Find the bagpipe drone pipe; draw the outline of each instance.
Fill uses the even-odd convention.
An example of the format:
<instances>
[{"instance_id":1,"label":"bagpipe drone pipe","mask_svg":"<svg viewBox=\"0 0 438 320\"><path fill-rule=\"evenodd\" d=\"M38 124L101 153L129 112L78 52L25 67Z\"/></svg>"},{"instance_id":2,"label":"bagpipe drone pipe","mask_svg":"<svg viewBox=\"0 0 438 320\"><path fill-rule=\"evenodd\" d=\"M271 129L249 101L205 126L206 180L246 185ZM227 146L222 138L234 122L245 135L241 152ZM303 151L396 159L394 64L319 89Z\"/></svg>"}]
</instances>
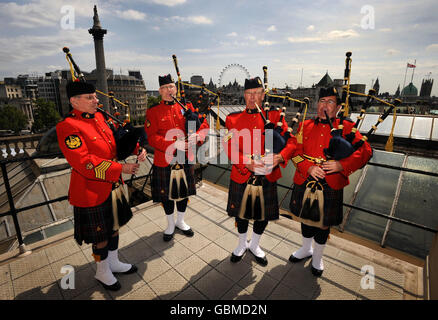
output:
<instances>
[{"instance_id":1,"label":"bagpipe drone pipe","mask_svg":"<svg viewBox=\"0 0 438 320\"><path fill-rule=\"evenodd\" d=\"M101 105L97 107L97 111L103 114L106 121L113 132L117 150L117 160L124 160L132 154L138 143L141 148L145 148L147 141L147 137L144 128L135 128L130 124L129 115L129 106L114 98L114 93L110 92L109 95L98 90L95 91L109 97L113 112L112 114L104 110ZM64 47L62 51L66 54L66 58L69 63L73 82L74 81L79 82L79 81L86 82L85 78L79 67L74 60L68 47ZM119 120L120 114L117 109L116 102L127 109L125 115L126 120ZM142 152L140 148L138 152Z\"/></svg>"},{"instance_id":2,"label":"bagpipe drone pipe","mask_svg":"<svg viewBox=\"0 0 438 320\"><path fill-rule=\"evenodd\" d=\"M394 99L393 104L375 97L375 89L370 89L367 95L351 91L350 88L351 62L351 52L347 52L344 73L344 82L341 102L340 119L340 123L336 129L334 127L326 112L326 117L329 122L332 137L330 140L328 148L324 149L324 153L327 159L340 160L346 158L361 147L377 129L377 126L384 121L387 117L402 101L399 99ZM389 106L389 107L379 118L376 124L357 142L353 143L360 123L364 118L365 112L370 106L373 100L376 100ZM350 132L344 136L344 120L348 117L349 111L349 100L351 94L365 96L366 98L359 115Z\"/></svg>"}]
</instances>

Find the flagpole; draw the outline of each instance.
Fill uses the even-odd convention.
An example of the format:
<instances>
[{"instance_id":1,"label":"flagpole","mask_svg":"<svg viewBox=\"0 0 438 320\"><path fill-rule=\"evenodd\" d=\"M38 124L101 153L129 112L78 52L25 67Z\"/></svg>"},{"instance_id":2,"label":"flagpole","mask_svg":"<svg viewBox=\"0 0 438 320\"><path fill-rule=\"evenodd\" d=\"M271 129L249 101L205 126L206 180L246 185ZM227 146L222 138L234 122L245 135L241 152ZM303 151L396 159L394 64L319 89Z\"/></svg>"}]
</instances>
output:
<instances>
[{"instance_id":1,"label":"flagpole","mask_svg":"<svg viewBox=\"0 0 438 320\"><path fill-rule=\"evenodd\" d=\"M402 89L401 96L403 96L403 90L405 87L406 76L407 74L408 65L407 63L406 68L405 75Z\"/></svg>"},{"instance_id":2,"label":"flagpole","mask_svg":"<svg viewBox=\"0 0 438 320\"><path fill-rule=\"evenodd\" d=\"M414 64L415 68L414 66L413 71L411 79L411 83L413 83L413 79L414 73L416 66L416 58Z\"/></svg>"}]
</instances>

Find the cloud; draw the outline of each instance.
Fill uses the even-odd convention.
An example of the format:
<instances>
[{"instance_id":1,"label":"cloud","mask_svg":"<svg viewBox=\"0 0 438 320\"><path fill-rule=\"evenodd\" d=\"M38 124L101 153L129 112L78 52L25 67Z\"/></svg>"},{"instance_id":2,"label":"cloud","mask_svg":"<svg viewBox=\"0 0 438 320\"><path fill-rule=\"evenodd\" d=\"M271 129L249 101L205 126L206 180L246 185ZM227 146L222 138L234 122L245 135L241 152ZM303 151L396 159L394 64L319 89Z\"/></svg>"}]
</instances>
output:
<instances>
[{"instance_id":1,"label":"cloud","mask_svg":"<svg viewBox=\"0 0 438 320\"><path fill-rule=\"evenodd\" d=\"M379 30L379 31L384 32L390 32L393 30L390 28L382 28L380 29Z\"/></svg>"},{"instance_id":2,"label":"cloud","mask_svg":"<svg viewBox=\"0 0 438 320\"><path fill-rule=\"evenodd\" d=\"M157 62L168 61L169 59L168 57L160 56L155 56L142 53L138 53L134 51L128 50L120 50L118 51L112 51L106 55L106 60L109 61L105 64L108 66L114 65L118 65L125 66L129 64L133 64L138 65L138 61L142 61L142 63L149 62Z\"/></svg>"},{"instance_id":3,"label":"cloud","mask_svg":"<svg viewBox=\"0 0 438 320\"><path fill-rule=\"evenodd\" d=\"M248 36L247 39L254 41L256 40L256 37L254 36Z\"/></svg>"},{"instance_id":4,"label":"cloud","mask_svg":"<svg viewBox=\"0 0 438 320\"><path fill-rule=\"evenodd\" d=\"M207 49L191 48L192 49L187 49L183 50L186 52L195 53L203 53L207 51Z\"/></svg>"},{"instance_id":5,"label":"cloud","mask_svg":"<svg viewBox=\"0 0 438 320\"><path fill-rule=\"evenodd\" d=\"M314 31L315 30L315 26L314 25L310 25L305 29L308 31Z\"/></svg>"},{"instance_id":6,"label":"cloud","mask_svg":"<svg viewBox=\"0 0 438 320\"><path fill-rule=\"evenodd\" d=\"M187 1L185 0L152 0L152 2L156 4L163 5L171 7L178 5L183 4Z\"/></svg>"},{"instance_id":7,"label":"cloud","mask_svg":"<svg viewBox=\"0 0 438 320\"><path fill-rule=\"evenodd\" d=\"M12 38L0 38L0 62L9 63L31 60L36 60L40 57L58 55L62 54L61 50L63 45L68 43L68 47L75 47L75 48L91 44L93 41L89 35L87 29L81 29L80 28L73 30L62 30L54 35L36 36L32 35L20 36Z\"/></svg>"},{"instance_id":8,"label":"cloud","mask_svg":"<svg viewBox=\"0 0 438 320\"><path fill-rule=\"evenodd\" d=\"M123 11L117 10L115 12L118 17L127 20L136 20L138 21L145 20L146 16L146 14L142 12L135 10L134 10L131 9Z\"/></svg>"},{"instance_id":9,"label":"cloud","mask_svg":"<svg viewBox=\"0 0 438 320\"><path fill-rule=\"evenodd\" d=\"M36 0L25 4L17 4L13 2L4 3L0 3L0 20L10 21L10 25L23 28L28 28L45 27L59 25L62 18L65 16L74 12L74 17L90 17L93 12L93 5L90 1L84 0L71 0L63 4L62 2L54 0ZM100 15L104 10L99 9Z\"/></svg>"},{"instance_id":10,"label":"cloud","mask_svg":"<svg viewBox=\"0 0 438 320\"><path fill-rule=\"evenodd\" d=\"M294 43L320 42L324 42L335 41L341 39L352 38L360 36L357 32L352 29L350 29L345 31L338 30L334 30L319 36L311 37L289 37L287 38L289 42Z\"/></svg>"},{"instance_id":11,"label":"cloud","mask_svg":"<svg viewBox=\"0 0 438 320\"><path fill-rule=\"evenodd\" d=\"M270 32L277 31L277 29L275 25L272 25L266 30Z\"/></svg>"},{"instance_id":12,"label":"cloud","mask_svg":"<svg viewBox=\"0 0 438 320\"><path fill-rule=\"evenodd\" d=\"M328 33L327 36L329 40L335 40L343 38L350 38L359 36L359 34L355 31L351 29L345 31L335 30L334 30Z\"/></svg>"},{"instance_id":13,"label":"cloud","mask_svg":"<svg viewBox=\"0 0 438 320\"><path fill-rule=\"evenodd\" d=\"M169 19L171 19L177 21L186 22L199 25L200 24L204 24L208 25L213 24L213 21L210 19L204 16L192 16L186 17L174 16Z\"/></svg>"},{"instance_id":14,"label":"cloud","mask_svg":"<svg viewBox=\"0 0 438 320\"><path fill-rule=\"evenodd\" d=\"M389 49L385 51L387 52L386 53L389 55L395 55L399 53L400 53L400 51L396 49Z\"/></svg>"},{"instance_id":15,"label":"cloud","mask_svg":"<svg viewBox=\"0 0 438 320\"><path fill-rule=\"evenodd\" d=\"M433 52L438 51L438 44L432 44L426 47L426 51L431 52Z\"/></svg>"},{"instance_id":16,"label":"cloud","mask_svg":"<svg viewBox=\"0 0 438 320\"><path fill-rule=\"evenodd\" d=\"M264 46L270 46L276 43L274 41L264 40L260 40L256 42L259 43L257 44Z\"/></svg>"},{"instance_id":17,"label":"cloud","mask_svg":"<svg viewBox=\"0 0 438 320\"><path fill-rule=\"evenodd\" d=\"M232 32L226 35L229 37L237 37L238 34L236 32Z\"/></svg>"}]
</instances>

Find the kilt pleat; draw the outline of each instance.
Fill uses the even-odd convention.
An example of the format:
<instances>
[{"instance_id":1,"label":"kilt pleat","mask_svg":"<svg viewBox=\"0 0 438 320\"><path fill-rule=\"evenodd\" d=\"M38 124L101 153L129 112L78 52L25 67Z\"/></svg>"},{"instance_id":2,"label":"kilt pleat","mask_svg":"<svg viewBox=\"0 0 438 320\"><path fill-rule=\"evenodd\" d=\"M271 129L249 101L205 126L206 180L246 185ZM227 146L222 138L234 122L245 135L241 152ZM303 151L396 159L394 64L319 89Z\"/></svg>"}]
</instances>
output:
<instances>
[{"instance_id":1,"label":"kilt pleat","mask_svg":"<svg viewBox=\"0 0 438 320\"><path fill-rule=\"evenodd\" d=\"M171 166L164 167L160 167L153 165L151 186L152 192L152 196L153 202L161 202L169 200L168 196L169 194L170 177L171 171ZM194 166L190 164L184 164L184 173L185 171L188 187L188 195L196 195L196 190L195 177Z\"/></svg>"},{"instance_id":2,"label":"kilt pleat","mask_svg":"<svg viewBox=\"0 0 438 320\"><path fill-rule=\"evenodd\" d=\"M113 222L112 203L111 192L108 199L100 205L92 207L74 207L74 237L78 244L82 246L82 242L89 243L99 243L108 240L113 233Z\"/></svg>"},{"instance_id":3,"label":"kilt pleat","mask_svg":"<svg viewBox=\"0 0 438 320\"><path fill-rule=\"evenodd\" d=\"M323 182L324 192L323 190L324 202L324 209L323 226L335 226L341 224L343 219L343 189L337 190L332 189L324 180ZM307 180L304 184L300 185L294 185L292 190L292 194L289 206L290 212L294 215L298 217L301 211L304 194L306 188Z\"/></svg>"},{"instance_id":4,"label":"kilt pleat","mask_svg":"<svg viewBox=\"0 0 438 320\"><path fill-rule=\"evenodd\" d=\"M274 220L279 219L279 210L278 199L277 186L276 182L271 182L264 178L263 179L263 194L265 205L265 220ZM237 217L239 213L242 200L243 196L247 183L240 184L230 179L228 194L227 211L229 216L233 217Z\"/></svg>"}]
</instances>

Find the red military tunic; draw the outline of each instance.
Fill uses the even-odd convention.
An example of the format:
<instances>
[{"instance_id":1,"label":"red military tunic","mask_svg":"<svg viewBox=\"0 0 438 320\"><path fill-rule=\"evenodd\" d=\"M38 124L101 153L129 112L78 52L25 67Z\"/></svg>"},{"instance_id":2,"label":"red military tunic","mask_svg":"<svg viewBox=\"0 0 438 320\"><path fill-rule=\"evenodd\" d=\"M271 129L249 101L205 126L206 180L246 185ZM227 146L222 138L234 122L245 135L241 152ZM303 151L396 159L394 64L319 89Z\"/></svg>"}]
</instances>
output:
<instances>
[{"instance_id":1,"label":"red military tunic","mask_svg":"<svg viewBox=\"0 0 438 320\"><path fill-rule=\"evenodd\" d=\"M145 130L147 134L149 145L155 149L154 156L154 165L160 167L165 167L170 164L166 159L166 152L168 155L168 159L172 159L175 150L174 143L177 139L186 135L185 128L186 119L183 114L184 109L179 104L171 102L161 101L160 103L148 109L146 115ZM202 129L209 129L208 122L204 119L197 133L199 133L201 142L204 140L207 133ZM166 139L166 134L173 129L180 129L171 131L176 133L175 136L172 132ZM188 102L187 107L194 111L192 104Z\"/></svg>"},{"instance_id":2,"label":"red military tunic","mask_svg":"<svg viewBox=\"0 0 438 320\"><path fill-rule=\"evenodd\" d=\"M122 169L122 165L113 160L116 158L116 146L112 130L107 125L102 114L99 111L94 114L84 113L74 109L69 116L57 124L56 128L59 146L66 159L72 168L69 191L69 201L73 206L82 207L90 207L102 204L108 197L112 189L113 183L118 181L121 175Z\"/></svg>"},{"instance_id":3,"label":"red military tunic","mask_svg":"<svg viewBox=\"0 0 438 320\"><path fill-rule=\"evenodd\" d=\"M319 120L304 120L303 143L298 145L292 157L292 160L297 169L294 176L294 183L300 185L304 183L309 176L308 169L316 163L307 159L303 156L306 155L315 158L319 158L326 159L323 149L328 148L331 137L331 130L328 123L321 123ZM372 149L367 141L362 146L351 155L349 157L339 160L343 168L343 171L326 175L325 180L332 189L338 190L343 188L349 184L349 175L365 165L372 156ZM344 120L343 136L351 132L354 123L348 120ZM357 130L353 144L361 139L362 135ZM333 126L337 128L341 119L336 118L333 122ZM302 124L301 122L298 131L301 129Z\"/></svg>"},{"instance_id":4,"label":"red military tunic","mask_svg":"<svg viewBox=\"0 0 438 320\"><path fill-rule=\"evenodd\" d=\"M231 179L235 182L241 184L247 182L252 173L245 166L249 161L249 156L254 155L263 155L265 152L264 145L265 139L264 130L264 122L261 115L256 111L248 110L229 114L226 119L226 126L228 133L224 140L227 144L225 148L226 152L232 163ZM291 157L296 145L296 139L293 135L289 140L286 146L280 153L285 161L282 165L284 168L287 164L287 160ZM281 178L281 171L278 166L268 175L266 175L267 181L274 182ZM275 110L269 112L269 120L276 124L280 118L280 112ZM238 135L242 136L245 132L250 132L251 141L244 141ZM288 126L283 118L283 133L287 130Z\"/></svg>"}]
</instances>

